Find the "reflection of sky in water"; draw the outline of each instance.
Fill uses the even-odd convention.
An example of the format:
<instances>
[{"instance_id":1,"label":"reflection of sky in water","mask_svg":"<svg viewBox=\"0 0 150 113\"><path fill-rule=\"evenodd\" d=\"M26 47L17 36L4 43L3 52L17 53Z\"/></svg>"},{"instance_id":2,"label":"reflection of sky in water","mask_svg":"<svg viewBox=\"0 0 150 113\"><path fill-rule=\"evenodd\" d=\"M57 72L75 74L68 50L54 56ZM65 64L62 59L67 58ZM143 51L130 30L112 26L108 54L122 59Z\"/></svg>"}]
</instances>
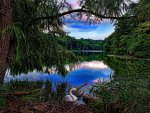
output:
<instances>
[{"instance_id":1,"label":"reflection of sky in water","mask_svg":"<svg viewBox=\"0 0 150 113\"><path fill-rule=\"evenodd\" d=\"M111 73L111 69L105 65L104 66L103 62L97 61L94 61L90 62L84 62L79 65L76 68L75 66L75 70L68 73L65 78L64 78L57 74L50 74L40 73L34 72L26 74L22 74L19 76L14 77L14 78L11 76L10 75L6 76L5 81L8 81L13 78L13 79L24 80L35 81L40 80L47 81L45 80L50 80L54 83L57 82L64 81L68 82L71 86L77 86L81 85L85 83L89 83L89 84L97 81L98 79L105 80L109 79L109 77Z\"/></svg>"}]
</instances>

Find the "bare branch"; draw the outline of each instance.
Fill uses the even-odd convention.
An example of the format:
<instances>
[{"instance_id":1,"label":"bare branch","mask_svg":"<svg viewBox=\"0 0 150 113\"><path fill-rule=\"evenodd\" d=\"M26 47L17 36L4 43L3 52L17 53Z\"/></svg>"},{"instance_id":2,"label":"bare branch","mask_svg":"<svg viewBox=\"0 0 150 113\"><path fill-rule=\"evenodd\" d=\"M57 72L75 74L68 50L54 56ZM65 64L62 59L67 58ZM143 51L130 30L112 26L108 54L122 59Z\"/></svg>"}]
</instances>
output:
<instances>
[{"instance_id":1,"label":"bare branch","mask_svg":"<svg viewBox=\"0 0 150 113\"><path fill-rule=\"evenodd\" d=\"M76 12L81 13L88 13L95 16L99 18L106 19L131 19L135 18L135 16L125 17L121 17L109 16L101 15L91 11L87 10L81 8L81 9L70 10L66 12L61 13L57 15L49 16L38 17L30 21L29 26L38 21L47 19L51 19L51 20L58 17L62 17L62 16L74 13L78 13Z\"/></svg>"}]
</instances>

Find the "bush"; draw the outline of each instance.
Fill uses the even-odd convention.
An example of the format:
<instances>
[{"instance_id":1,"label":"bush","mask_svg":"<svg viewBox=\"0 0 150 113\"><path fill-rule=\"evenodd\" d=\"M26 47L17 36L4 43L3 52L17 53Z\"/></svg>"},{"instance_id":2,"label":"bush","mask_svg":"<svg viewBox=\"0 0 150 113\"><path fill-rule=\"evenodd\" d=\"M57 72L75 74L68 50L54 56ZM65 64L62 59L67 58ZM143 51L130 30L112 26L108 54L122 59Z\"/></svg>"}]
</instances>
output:
<instances>
[{"instance_id":1,"label":"bush","mask_svg":"<svg viewBox=\"0 0 150 113\"><path fill-rule=\"evenodd\" d=\"M131 78L124 79L120 78L122 79L117 79L110 81L112 82L107 82L100 84L95 85L93 89L93 93L100 99L90 104L91 108L92 108L94 113L148 113L150 109L149 105L150 99L150 90L149 88L150 84L150 80L141 79Z\"/></svg>"}]
</instances>

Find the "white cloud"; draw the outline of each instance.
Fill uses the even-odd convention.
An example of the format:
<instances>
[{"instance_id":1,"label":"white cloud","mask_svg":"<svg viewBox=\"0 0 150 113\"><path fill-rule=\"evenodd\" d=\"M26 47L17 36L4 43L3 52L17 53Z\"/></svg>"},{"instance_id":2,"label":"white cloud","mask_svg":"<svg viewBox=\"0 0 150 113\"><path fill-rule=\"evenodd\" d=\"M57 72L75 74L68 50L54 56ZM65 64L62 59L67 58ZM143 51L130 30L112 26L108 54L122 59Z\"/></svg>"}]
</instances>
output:
<instances>
[{"instance_id":1,"label":"white cloud","mask_svg":"<svg viewBox=\"0 0 150 113\"><path fill-rule=\"evenodd\" d=\"M80 68L84 68L97 69L107 69L109 67L106 65L101 61L92 61L90 62L85 62L81 63L78 67Z\"/></svg>"},{"instance_id":2,"label":"white cloud","mask_svg":"<svg viewBox=\"0 0 150 113\"><path fill-rule=\"evenodd\" d=\"M132 2L136 2L136 3L140 1L138 0L131 0Z\"/></svg>"}]
</instances>

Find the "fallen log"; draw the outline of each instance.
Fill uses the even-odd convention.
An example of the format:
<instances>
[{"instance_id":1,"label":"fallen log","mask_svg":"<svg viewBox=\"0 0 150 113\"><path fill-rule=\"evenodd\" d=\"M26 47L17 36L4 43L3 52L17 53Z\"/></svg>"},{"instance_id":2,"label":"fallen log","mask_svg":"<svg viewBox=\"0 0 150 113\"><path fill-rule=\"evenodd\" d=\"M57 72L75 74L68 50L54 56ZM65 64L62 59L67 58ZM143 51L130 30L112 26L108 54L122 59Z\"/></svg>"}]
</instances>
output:
<instances>
[{"instance_id":1,"label":"fallen log","mask_svg":"<svg viewBox=\"0 0 150 113\"><path fill-rule=\"evenodd\" d=\"M83 96L83 101L87 104L88 104L92 102L97 100L98 98L97 97L93 97L89 95L83 95L82 98Z\"/></svg>"},{"instance_id":2,"label":"fallen log","mask_svg":"<svg viewBox=\"0 0 150 113\"><path fill-rule=\"evenodd\" d=\"M83 97L83 101L87 104L98 99L99 98L88 95L84 94L84 91L81 91L76 94L78 98L79 97Z\"/></svg>"},{"instance_id":3,"label":"fallen log","mask_svg":"<svg viewBox=\"0 0 150 113\"><path fill-rule=\"evenodd\" d=\"M83 99L84 98L91 101L94 101L98 98L94 97L90 96L91 95L83 95Z\"/></svg>"},{"instance_id":4,"label":"fallen log","mask_svg":"<svg viewBox=\"0 0 150 113\"><path fill-rule=\"evenodd\" d=\"M80 85L82 86L77 87L77 90L79 90L83 88L85 86L89 84L86 83L84 84Z\"/></svg>"},{"instance_id":5,"label":"fallen log","mask_svg":"<svg viewBox=\"0 0 150 113\"><path fill-rule=\"evenodd\" d=\"M32 94L31 92L15 92L13 93L3 93L2 96L5 97L5 98L14 96L19 97Z\"/></svg>"}]
</instances>

